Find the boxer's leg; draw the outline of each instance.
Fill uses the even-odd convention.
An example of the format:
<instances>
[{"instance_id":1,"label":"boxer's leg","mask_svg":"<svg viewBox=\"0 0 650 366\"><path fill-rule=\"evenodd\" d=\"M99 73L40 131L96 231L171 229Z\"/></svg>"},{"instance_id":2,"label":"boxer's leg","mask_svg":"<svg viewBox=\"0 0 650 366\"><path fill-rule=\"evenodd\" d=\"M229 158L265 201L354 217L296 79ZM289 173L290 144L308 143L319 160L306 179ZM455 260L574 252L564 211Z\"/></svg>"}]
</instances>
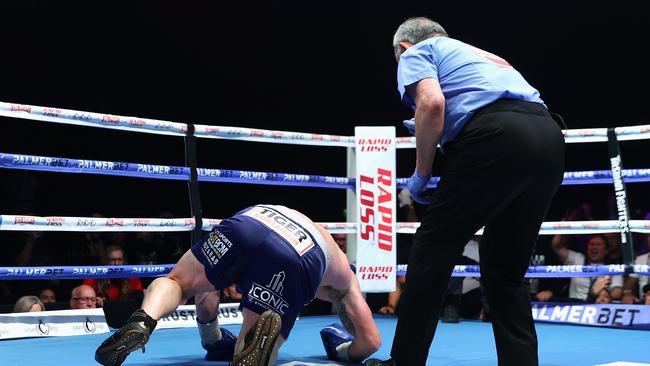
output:
<instances>
[{"instance_id":1,"label":"boxer's leg","mask_svg":"<svg viewBox=\"0 0 650 366\"><path fill-rule=\"evenodd\" d=\"M103 342L96 351L95 356L96 361L103 365L121 365L129 354L139 348L143 349L155 327L158 319L174 311L183 300L202 292L213 291L214 287L206 278L204 268L191 251L188 250L168 276L154 280L148 288L143 301L142 308L133 313L125 325Z\"/></svg>"},{"instance_id":2,"label":"boxer's leg","mask_svg":"<svg viewBox=\"0 0 650 366\"><path fill-rule=\"evenodd\" d=\"M224 328L220 328L218 321L219 304L220 300L218 291L211 291L195 295L195 299L197 314L197 326L201 341L202 346L206 351L205 359L209 361L228 361L232 360L235 344L237 339L231 332Z\"/></svg>"},{"instance_id":3,"label":"boxer's leg","mask_svg":"<svg viewBox=\"0 0 650 366\"><path fill-rule=\"evenodd\" d=\"M274 365L278 355L278 351L285 339L280 333L281 327L281 316L269 309L260 315L248 309L244 308L242 312L244 317L244 321L236 345L235 355L230 365L233 366L261 366Z\"/></svg>"}]
</instances>

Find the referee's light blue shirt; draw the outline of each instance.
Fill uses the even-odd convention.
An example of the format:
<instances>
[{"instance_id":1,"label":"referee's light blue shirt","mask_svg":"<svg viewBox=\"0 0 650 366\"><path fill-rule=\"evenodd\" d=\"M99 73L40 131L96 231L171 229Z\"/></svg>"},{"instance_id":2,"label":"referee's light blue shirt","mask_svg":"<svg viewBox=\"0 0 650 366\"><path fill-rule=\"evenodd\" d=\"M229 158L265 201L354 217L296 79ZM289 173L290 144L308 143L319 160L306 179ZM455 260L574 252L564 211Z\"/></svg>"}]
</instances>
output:
<instances>
[{"instance_id":1,"label":"referee's light blue shirt","mask_svg":"<svg viewBox=\"0 0 650 366\"><path fill-rule=\"evenodd\" d=\"M538 91L530 85L513 67L500 57L457 40L445 37L434 37L418 43L406 50L400 57L397 74L398 88L403 102L415 111L415 101L404 91L406 87L426 78L435 78L439 83L445 98L445 120L440 145L455 139L467 122L477 110L502 98L534 102L543 104Z\"/></svg>"}]
</instances>

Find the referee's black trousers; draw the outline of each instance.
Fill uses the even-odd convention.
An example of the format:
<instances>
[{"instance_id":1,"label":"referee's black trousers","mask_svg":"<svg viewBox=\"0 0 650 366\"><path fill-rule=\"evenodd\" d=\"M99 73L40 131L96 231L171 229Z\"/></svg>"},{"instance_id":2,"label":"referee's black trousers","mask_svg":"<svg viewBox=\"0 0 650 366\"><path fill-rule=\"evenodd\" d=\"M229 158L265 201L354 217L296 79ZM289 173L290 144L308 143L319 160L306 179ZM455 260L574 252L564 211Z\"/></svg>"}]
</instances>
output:
<instances>
[{"instance_id":1,"label":"referee's black trousers","mask_svg":"<svg viewBox=\"0 0 650 366\"><path fill-rule=\"evenodd\" d=\"M414 366L425 365L437 325L445 292L455 261L461 254L464 246L477 230L486 226L479 247L482 285L490 307L499 366L538 366L537 338L532 317L528 290L524 278L538 233L552 199L563 178L564 164L564 140L560 128L543 105L513 100L501 100L480 110L475 114L455 141L445 145L441 179L433 194L433 201L426 209L412 244L406 278L406 287L401 304L391 355L398 366Z\"/></svg>"}]
</instances>

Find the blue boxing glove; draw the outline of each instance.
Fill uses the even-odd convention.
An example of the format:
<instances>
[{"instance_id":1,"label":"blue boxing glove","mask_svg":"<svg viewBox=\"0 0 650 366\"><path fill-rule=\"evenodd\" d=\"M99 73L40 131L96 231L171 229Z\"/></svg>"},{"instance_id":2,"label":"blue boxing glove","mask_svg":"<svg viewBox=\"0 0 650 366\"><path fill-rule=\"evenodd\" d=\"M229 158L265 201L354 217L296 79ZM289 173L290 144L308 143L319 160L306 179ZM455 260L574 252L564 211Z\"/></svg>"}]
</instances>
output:
<instances>
[{"instance_id":1,"label":"blue boxing glove","mask_svg":"<svg viewBox=\"0 0 650 366\"><path fill-rule=\"evenodd\" d=\"M424 176L420 175L416 170L408 180L407 187L411 195L412 199L421 204L429 204L432 202L431 191L427 190L427 185L431 179L432 175L430 173Z\"/></svg>"},{"instance_id":2,"label":"blue boxing glove","mask_svg":"<svg viewBox=\"0 0 650 366\"><path fill-rule=\"evenodd\" d=\"M413 136L415 136L415 130L416 132L415 124L415 120L414 118L412 119L403 121L403 125L408 129L409 133Z\"/></svg>"},{"instance_id":3,"label":"blue boxing glove","mask_svg":"<svg viewBox=\"0 0 650 366\"><path fill-rule=\"evenodd\" d=\"M349 347L354 338L345 328L341 323L335 323L323 328L320 332L322 341L327 354L327 359L346 362L351 362L348 352Z\"/></svg>"},{"instance_id":4,"label":"blue boxing glove","mask_svg":"<svg viewBox=\"0 0 650 366\"><path fill-rule=\"evenodd\" d=\"M237 338L231 332L224 328L221 329L222 338L218 341L211 344L202 345L207 352L205 356L205 360L210 361L231 361L233 357L236 342Z\"/></svg>"}]
</instances>

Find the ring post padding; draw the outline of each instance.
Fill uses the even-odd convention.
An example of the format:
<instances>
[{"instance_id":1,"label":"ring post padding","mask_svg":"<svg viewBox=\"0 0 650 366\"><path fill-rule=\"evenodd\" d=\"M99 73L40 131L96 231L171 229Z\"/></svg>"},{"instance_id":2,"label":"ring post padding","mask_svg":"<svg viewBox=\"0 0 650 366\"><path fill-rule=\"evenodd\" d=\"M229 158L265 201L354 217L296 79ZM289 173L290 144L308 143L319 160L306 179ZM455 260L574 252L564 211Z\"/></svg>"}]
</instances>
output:
<instances>
[{"instance_id":1,"label":"ring post padding","mask_svg":"<svg viewBox=\"0 0 650 366\"><path fill-rule=\"evenodd\" d=\"M621 237L621 249L624 263L626 267L626 272L631 273L635 258L633 241L630 229L629 217L629 206L627 200L627 195L622 173L622 159L619 144L617 138L615 128L610 128L607 130L608 142L608 147L616 200L619 226Z\"/></svg>"},{"instance_id":2,"label":"ring post padding","mask_svg":"<svg viewBox=\"0 0 650 366\"><path fill-rule=\"evenodd\" d=\"M357 207L356 203L357 199L356 194L356 178L355 179L353 189L346 190L346 208L345 213L347 222L355 223L355 231L347 235L347 246L346 255L350 263L356 264L357 244L356 228L357 216ZM347 148L346 173L348 177L356 177L356 153L354 148Z\"/></svg>"},{"instance_id":3,"label":"ring post padding","mask_svg":"<svg viewBox=\"0 0 650 366\"><path fill-rule=\"evenodd\" d=\"M184 141L186 166L188 166L190 170L190 178L188 184L191 213L195 220L195 225L191 235L191 242L194 243L198 241L202 234L202 228L203 224L202 219L202 210L198 180L197 165L197 159L196 138L194 134L194 124L188 122L186 135Z\"/></svg>"}]
</instances>

